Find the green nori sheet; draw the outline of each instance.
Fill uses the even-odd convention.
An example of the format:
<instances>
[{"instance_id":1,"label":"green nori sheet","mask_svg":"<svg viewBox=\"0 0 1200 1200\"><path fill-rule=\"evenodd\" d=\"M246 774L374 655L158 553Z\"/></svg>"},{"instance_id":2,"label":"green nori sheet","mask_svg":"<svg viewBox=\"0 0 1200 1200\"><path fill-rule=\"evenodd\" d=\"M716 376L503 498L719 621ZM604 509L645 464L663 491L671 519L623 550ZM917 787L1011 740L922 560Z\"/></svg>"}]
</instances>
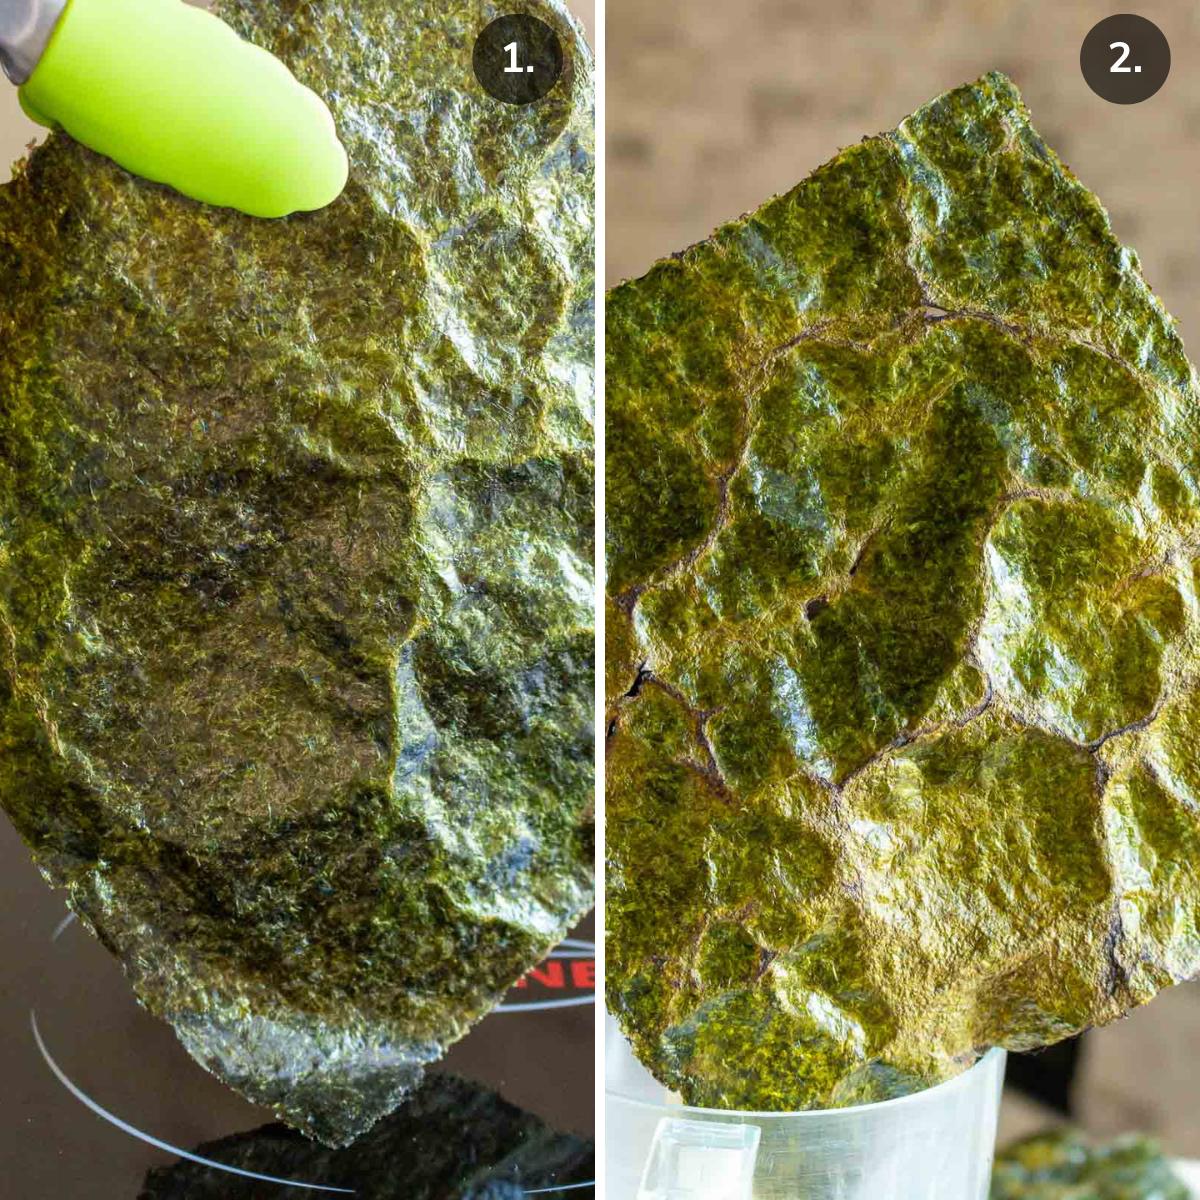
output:
<instances>
[{"instance_id":1,"label":"green nori sheet","mask_svg":"<svg viewBox=\"0 0 1200 1200\"><path fill-rule=\"evenodd\" d=\"M1038 136L1012 82L996 73L934 99L892 130L848 148L792 190L609 294L607 313L607 996L638 1055L662 1081L701 1106L788 1110L880 1099L953 1077L990 1045L1033 1049L1114 1018L1200 970L1200 691L1200 410L1196 382L1178 333L1097 201Z\"/></svg>"},{"instance_id":2,"label":"green nori sheet","mask_svg":"<svg viewBox=\"0 0 1200 1200\"><path fill-rule=\"evenodd\" d=\"M591 903L593 137L590 50L559 1L519 5L557 28L567 64L545 100L519 109L486 96L471 74L471 47L494 9L484 0L229 0L220 13L328 99L352 164L347 191L325 211L269 222L198 204L127 173L60 134L35 151L0 195L0 799L47 877L123 965L138 996L210 1071L313 1136L343 1144L399 1102L443 1049L480 1019Z\"/></svg>"}]
</instances>

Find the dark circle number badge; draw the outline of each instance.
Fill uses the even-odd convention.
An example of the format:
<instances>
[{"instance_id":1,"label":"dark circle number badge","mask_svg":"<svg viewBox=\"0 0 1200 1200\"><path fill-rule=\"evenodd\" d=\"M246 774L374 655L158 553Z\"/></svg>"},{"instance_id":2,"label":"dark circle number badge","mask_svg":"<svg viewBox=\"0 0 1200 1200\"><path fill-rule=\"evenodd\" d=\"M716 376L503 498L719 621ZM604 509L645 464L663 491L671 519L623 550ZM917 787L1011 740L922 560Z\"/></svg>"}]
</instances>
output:
<instances>
[{"instance_id":1,"label":"dark circle number badge","mask_svg":"<svg viewBox=\"0 0 1200 1200\"><path fill-rule=\"evenodd\" d=\"M1166 37L1152 21L1134 14L1117 14L1102 20L1091 29L1085 38L1080 53L1081 71L1090 89L1107 101L1118 104L1136 104L1154 95L1164 84L1170 71L1171 53Z\"/></svg>"},{"instance_id":2,"label":"dark circle number badge","mask_svg":"<svg viewBox=\"0 0 1200 1200\"><path fill-rule=\"evenodd\" d=\"M473 49L473 67L476 78L487 93L496 99L513 105L525 105L540 100L552 90L562 74L564 59L561 43L553 28L537 18L526 14L514 14L500 17L488 24L478 36Z\"/></svg>"}]
</instances>

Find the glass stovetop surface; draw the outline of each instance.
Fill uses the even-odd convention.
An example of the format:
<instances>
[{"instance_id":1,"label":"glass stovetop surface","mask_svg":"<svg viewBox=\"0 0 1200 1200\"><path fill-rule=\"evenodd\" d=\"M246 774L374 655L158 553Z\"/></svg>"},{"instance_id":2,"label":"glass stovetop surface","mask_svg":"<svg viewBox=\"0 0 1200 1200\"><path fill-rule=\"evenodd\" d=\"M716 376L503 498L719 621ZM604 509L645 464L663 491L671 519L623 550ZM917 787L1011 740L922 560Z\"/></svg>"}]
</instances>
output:
<instances>
[{"instance_id":1,"label":"glass stovetop surface","mask_svg":"<svg viewBox=\"0 0 1200 1200\"><path fill-rule=\"evenodd\" d=\"M368 1200L511 1200L547 1186L566 1198L591 1198L591 1146L594 1123L594 969L590 918L490 1016L451 1050L436 1071L453 1077L432 1080L416 1113L403 1110L338 1158L274 1124L270 1112L247 1103L192 1061L169 1028L137 1005L114 959L66 912L61 896L45 885L11 826L0 821L0 938L6 970L0 983L0 1196L5 1200L244 1200L340 1194L267 1182L186 1162L144 1138L259 1175L344 1189Z\"/></svg>"}]
</instances>

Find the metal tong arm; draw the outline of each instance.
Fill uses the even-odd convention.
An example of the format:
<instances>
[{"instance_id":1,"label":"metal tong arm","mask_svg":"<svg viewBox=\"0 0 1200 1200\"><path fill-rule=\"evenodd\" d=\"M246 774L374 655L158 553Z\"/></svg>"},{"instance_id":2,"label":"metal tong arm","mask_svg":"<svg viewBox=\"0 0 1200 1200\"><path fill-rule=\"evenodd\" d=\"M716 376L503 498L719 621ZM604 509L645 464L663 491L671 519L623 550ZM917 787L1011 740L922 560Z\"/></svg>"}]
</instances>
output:
<instances>
[{"instance_id":1,"label":"metal tong arm","mask_svg":"<svg viewBox=\"0 0 1200 1200\"><path fill-rule=\"evenodd\" d=\"M0 66L11 81L19 85L29 78L45 50L55 27L65 8L67 0L0 0Z\"/></svg>"}]
</instances>

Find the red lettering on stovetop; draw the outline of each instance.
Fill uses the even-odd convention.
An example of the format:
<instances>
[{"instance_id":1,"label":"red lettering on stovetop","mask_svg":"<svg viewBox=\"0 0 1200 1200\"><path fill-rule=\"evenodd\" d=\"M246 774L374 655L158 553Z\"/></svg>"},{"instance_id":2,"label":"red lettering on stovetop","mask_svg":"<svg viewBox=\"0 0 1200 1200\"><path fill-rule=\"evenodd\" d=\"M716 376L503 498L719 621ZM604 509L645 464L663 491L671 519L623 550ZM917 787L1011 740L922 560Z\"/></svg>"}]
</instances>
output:
<instances>
[{"instance_id":1,"label":"red lettering on stovetop","mask_svg":"<svg viewBox=\"0 0 1200 1200\"><path fill-rule=\"evenodd\" d=\"M595 990L595 959L573 960L569 961L569 974L563 961L550 959L531 970L514 985L518 988L527 989L531 981L546 989L559 990L577 989L582 990Z\"/></svg>"},{"instance_id":2,"label":"red lettering on stovetop","mask_svg":"<svg viewBox=\"0 0 1200 1200\"><path fill-rule=\"evenodd\" d=\"M560 989L565 986L566 980L562 962L555 960L550 960L532 969L528 974L527 978L538 982L547 987Z\"/></svg>"}]
</instances>

